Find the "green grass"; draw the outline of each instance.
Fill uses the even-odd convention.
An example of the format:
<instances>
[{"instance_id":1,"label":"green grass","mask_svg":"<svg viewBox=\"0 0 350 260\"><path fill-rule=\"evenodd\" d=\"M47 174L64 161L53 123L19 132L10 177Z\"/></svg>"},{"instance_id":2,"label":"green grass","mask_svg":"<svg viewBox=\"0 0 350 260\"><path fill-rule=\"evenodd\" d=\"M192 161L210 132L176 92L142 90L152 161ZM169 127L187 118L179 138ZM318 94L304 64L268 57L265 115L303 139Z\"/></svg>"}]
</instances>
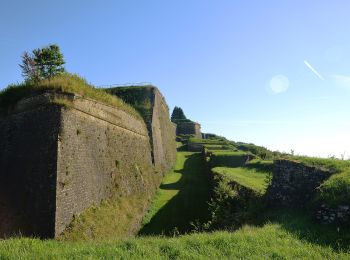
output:
<instances>
[{"instance_id":1,"label":"green grass","mask_svg":"<svg viewBox=\"0 0 350 260\"><path fill-rule=\"evenodd\" d=\"M210 158L210 163L211 167L217 167L221 166L226 167L236 167L244 165L247 161L248 157L248 154L244 152L238 151L214 150L216 151L210 151L209 153L211 154Z\"/></svg>"},{"instance_id":2,"label":"green grass","mask_svg":"<svg viewBox=\"0 0 350 260\"><path fill-rule=\"evenodd\" d=\"M304 163L305 165L312 166L320 168L322 168L330 170L336 173L339 173L350 169L350 160L344 160L329 158L318 158L314 157L298 156L294 156L290 159L295 160Z\"/></svg>"},{"instance_id":3,"label":"green grass","mask_svg":"<svg viewBox=\"0 0 350 260\"><path fill-rule=\"evenodd\" d=\"M36 239L18 239L0 240L0 259L349 259L350 255L349 251L342 251L305 238L300 234L295 233L279 223L271 223L258 227L246 226L237 231L232 233L226 232L218 232L186 235L174 238L158 237L146 237L131 239L101 242L60 242L51 240L43 241Z\"/></svg>"},{"instance_id":4,"label":"green grass","mask_svg":"<svg viewBox=\"0 0 350 260\"><path fill-rule=\"evenodd\" d=\"M227 168L229 167L216 167L212 169L213 172L218 174L222 174L229 178L231 180L249 189L251 189L261 194L265 192L268 185L267 180L266 182L268 175L269 177L269 173L267 172L258 171L254 169L250 169L243 167Z\"/></svg>"},{"instance_id":5,"label":"green grass","mask_svg":"<svg viewBox=\"0 0 350 260\"><path fill-rule=\"evenodd\" d=\"M281 226L281 228L294 235L302 241L319 245L325 248L331 248L338 251L346 251L350 254L350 239L349 226L343 225L342 226L336 225L323 225L315 222L312 215L302 210L283 208L278 209L266 209L259 214L255 220L255 225L262 226L266 225L268 223L275 223Z\"/></svg>"},{"instance_id":6,"label":"green grass","mask_svg":"<svg viewBox=\"0 0 350 260\"><path fill-rule=\"evenodd\" d=\"M206 221L209 217L207 202L209 200L210 190L209 178L205 175L201 156L199 153L185 152L177 152L177 161L174 169L165 176L149 211L146 215L143 221L144 225L140 232L141 235L152 234L171 234L175 232L185 233L192 229L190 222L201 221Z\"/></svg>"},{"instance_id":7,"label":"green grass","mask_svg":"<svg viewBox=\"0 0 350 260\"><path fill-rule=\"evenodd\" d=\"M138 112L129 105L125 104L122 100L105 92L104 90L96 88L89 84L79 76L66 73L51 78L43 80L35 84L23 83L9 86L0 92L0 114L6 114L11 107L17 103L20 99L40 93L45 90L51 90L59 92L75 93L101 102L105 104L117 107L133 115L137 118L142 119Z\"/></svg>"}]
</instances>

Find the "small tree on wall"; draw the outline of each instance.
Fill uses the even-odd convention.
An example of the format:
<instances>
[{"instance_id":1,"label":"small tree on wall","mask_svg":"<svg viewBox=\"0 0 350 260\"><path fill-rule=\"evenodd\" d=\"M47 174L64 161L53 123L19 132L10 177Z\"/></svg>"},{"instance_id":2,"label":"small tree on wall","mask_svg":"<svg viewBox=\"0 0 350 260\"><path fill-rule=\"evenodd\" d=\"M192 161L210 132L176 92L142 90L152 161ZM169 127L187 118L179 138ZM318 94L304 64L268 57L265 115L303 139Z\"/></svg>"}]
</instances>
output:
<instances>
[{"instance_id":1,"label":"small tree on wall","mask_svg":"<svg viewBox=\"0 0 350 260\"><path fill-rule=\"evenodd\" d=\"M187 119L181 107L178 107L176 105L172 113L171 117L171 121L174 122L178 120Z\"/></svg>"},{"instance_id":2,"label":"small tree on wall","mask_svg":"<svg viewBox=\"0 0 350 260\"><path fill-rule=\"evenodd\" d=\"M36 82L40 80L52 77L65 71L64 66L65 62L62 54L58 45L53 44L46 47L41 48L33 50L31 54L25 52L22 56L22 64L18 65L22 68L22 74L26 81L31 81Z\"/></svg>"},{"instance_id":3,"label":"small tree on wall","mask_svg":"<svg viewBox=\"0 0 350 260\"><path fill-rule=\"evenodd\" d=\"M21 67L22 71L22 75L28 82L28 80L31 81L36 82L40 80L40 76L38 68L36 66L33 55L28 53L29 52L24 52L24 54L22 56L22 64L18 65Z\"/></svg>"}]
</instances>

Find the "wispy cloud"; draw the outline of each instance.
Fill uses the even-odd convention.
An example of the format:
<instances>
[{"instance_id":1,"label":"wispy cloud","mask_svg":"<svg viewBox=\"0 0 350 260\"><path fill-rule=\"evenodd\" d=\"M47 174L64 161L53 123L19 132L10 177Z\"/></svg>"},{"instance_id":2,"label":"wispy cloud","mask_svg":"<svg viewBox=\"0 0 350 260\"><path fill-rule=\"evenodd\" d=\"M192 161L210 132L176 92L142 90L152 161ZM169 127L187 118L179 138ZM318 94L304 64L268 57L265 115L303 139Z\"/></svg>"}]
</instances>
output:
<instances>
[{"instance_id":1,"label":"wispy cloud","mask_svg":"<svg viewBox=\"0 0 350 260\"><path fill-rule=\"evenodd\" d=\"M304 60L304 64L316 75L319 79L324 80L323 76L319 73L318 72L310 63L307 62L309 61Z\"/></svg>"},{"instance_id":2,"label":"wispy cloud","mask_svg":"<svg viewBox=\"0 0 350 260\"><path fill-rule=\"evenodd\" d=\"M350 76L341 75L337 74L333 74L332 76L331 74L332 79L334 80L338 87L348 90L350 90Z\"/></svg>"}]
</instances>

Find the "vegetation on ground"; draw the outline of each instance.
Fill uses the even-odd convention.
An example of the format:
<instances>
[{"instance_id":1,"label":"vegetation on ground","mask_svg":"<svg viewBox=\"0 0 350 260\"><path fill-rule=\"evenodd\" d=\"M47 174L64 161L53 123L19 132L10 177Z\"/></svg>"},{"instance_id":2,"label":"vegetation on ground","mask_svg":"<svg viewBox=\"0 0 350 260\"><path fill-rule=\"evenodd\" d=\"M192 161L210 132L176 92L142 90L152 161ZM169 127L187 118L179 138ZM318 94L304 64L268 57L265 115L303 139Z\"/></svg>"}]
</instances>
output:
<instances>
[{"instance_id":1,"label":"vegetation on ground","mask_svg":"<svg viewBox=\"0 0 350 260\"><path fill-rule=\"evenodd\" d=\"M204 173L204 166L202 162L202 158L199 153L185 152L178 152L175 168L165 176L154 200L150 208L143 221L144 225L139 234L141 235L158 234L163 234L184 233L188 232L193 228L190 222L204 222L208 220L209 216L208 207L207 203L210 197L210 187L209 178Z\"/></svg>"},{"instance_id":2,"label":"vegetation on ground","mask_svg":"<svg viewBox=\"0 0 350 260\"><path fill-rule=\"evenodd\" d=\"M138 112L129 105L126 104L120 99L107 93L101 89L96 88L89 84L88 84L86 80L76 75L65 73L46 79L42 80L36 83L26 82L9 86L0 92L0 114L7 114L12 107L21 99L35 95L47 90L58 92L73 93L81 95L88 98L94 99L102 103L116 107L129 113L140 119L142 119Z\"/></svg>"},{"instance_id":3,"label":"vegetation on ground","mask_svg":"<svg viewBox=\"0 0 350 260\"><path fill-rule=\"evenodd\" d=\"M215 173L225 175L228 179L237 183L249 189L251 189L259 193L263 193L265 192L268 185L268 182L265 180L269 177L270 173L268 172L257 171L257 170L244 167L237 167L233 168L223 167L216 167L211 170Z\"/></svg>"},{"instance_id":4,"label":"vegetation on ground","mask_svg":"<svg viewBox=\"0 0 350 260\"><path fill-rule=\"evenodd\" d=\"M323 238L326 234L321 235L319 240L311 238L319 233L310 232L310 227L294 223L299 220L292 215L280 223L276 222L264 224L260 227L256 226L245 226L235 232L221 232L192 234L170 238L166 237L141 237L121 240L98 242L60 242L52 240L43 241L38 239L20 238L5 240L0 240L0 259L84 259L109 259L113 258L128 259L248 259L349 259L350 253L348 249L340 247L336 248L323 245ZM307 227L304 231L301 227Z\"/></svg>"}]
</instances>

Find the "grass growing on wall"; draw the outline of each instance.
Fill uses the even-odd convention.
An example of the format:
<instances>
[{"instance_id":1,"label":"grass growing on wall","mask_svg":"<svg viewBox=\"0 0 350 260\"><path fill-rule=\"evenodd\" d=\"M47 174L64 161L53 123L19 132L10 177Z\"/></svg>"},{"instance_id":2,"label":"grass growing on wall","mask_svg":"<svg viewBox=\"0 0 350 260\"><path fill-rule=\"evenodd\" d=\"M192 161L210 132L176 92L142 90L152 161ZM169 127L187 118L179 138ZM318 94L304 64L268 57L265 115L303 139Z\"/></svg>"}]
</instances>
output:
<instances>
[{"instance_id":1,"label":"grass growing on wall","mask_svg":"<svg viewBox=\"0 0 350 260\"><path fill-rule=\"evenodd\" d=\"M116 239L116 238L132 236L138 226L135 222L135 216L139 216L139 220L144 213L147 202L144 198L148 194L139 194L126 197L122 197L117 199L111 199L105 200L98 206L91 206L73 220L71 224L68 228L59 238L59 240L67 240L80 241L97 240ZM136 225L134 230L132 225Z\"/></svg>"},{"instance_id":2,"label":"grass growing on wall","mask_svg":"<svg viewBox=\"0 0 350 260\"><path fill-rule=\"evenodd\" d=\"M320 185L318 189L316 201L320 203L326 203L331 206L344 205L350 205L350 160L341 160L333 158L319 158L300 156L295 156L291 159L301 162L306 165L311 166L318 167L324 169L329 170L334 174Z\"/></svg>"},{"instance_id":3,"label":"grass growing on wall","mask_svg":"<svg viewBox=\"0 0 350 260\"><path fill-rule=\"evenodd\" d=\"M127 87L122 87L108 88L104 89L105 92L118 97L126 103L130 105L140 113L146 123L150 123L152 121L153 109L153 96L154 86L129 86Z\"/></svg>"},{"instance_id":4,"label":"grass growing on wall","mask_svg":"<svg viewBox=\"0 0 350 260\"><path fill-rule=\"evenodd\" d=\"M0 92L0 113L3 114L7 112L9 108L21 99L41 92L45 90L51 90L59 92L75 93L101 102L105 104L117 107L133 115L137 118L142 119L138 112L129 105L125 104L122 100L105 92L104 90L96 88L89 84L88 84L86 80L76 75L66 73L48 79L42 80L36 84L24 83L9 86Z\"/></svg>"},{"instance_id":5,"label":"grass growing on wall","mask_svg":"<svg viewBox=\"0 0 350 260\"><path fill-rule=\"evenodd\" d=\"M198 220L202 222L206 221L209 217L207 201L209 200L210 190L209 178L204 173L204 169L202 161L201 154L189 152L177 152L177 161L174 169L165 176L159 189L157 195L143 221L144 225L140 232L141 235L154 234L170 234L178 232L182 233L187 232L192 228L189 222L194 222Z\"/></svg>"},{"instance_id":6,"label":"grass growing on wall","mask_svg":"<svg viewBox=\"0 0 350 260\"><path fill-rule=\"evenodd\" d=\"M344 171L350 169L350 160L343 160L332 158L320 158L301 156L294 156L290 159L295 160L304 163L305 165L317 167L327 169L332 171L336 173L339 173Z\"/></svg>"}]
</instances>

